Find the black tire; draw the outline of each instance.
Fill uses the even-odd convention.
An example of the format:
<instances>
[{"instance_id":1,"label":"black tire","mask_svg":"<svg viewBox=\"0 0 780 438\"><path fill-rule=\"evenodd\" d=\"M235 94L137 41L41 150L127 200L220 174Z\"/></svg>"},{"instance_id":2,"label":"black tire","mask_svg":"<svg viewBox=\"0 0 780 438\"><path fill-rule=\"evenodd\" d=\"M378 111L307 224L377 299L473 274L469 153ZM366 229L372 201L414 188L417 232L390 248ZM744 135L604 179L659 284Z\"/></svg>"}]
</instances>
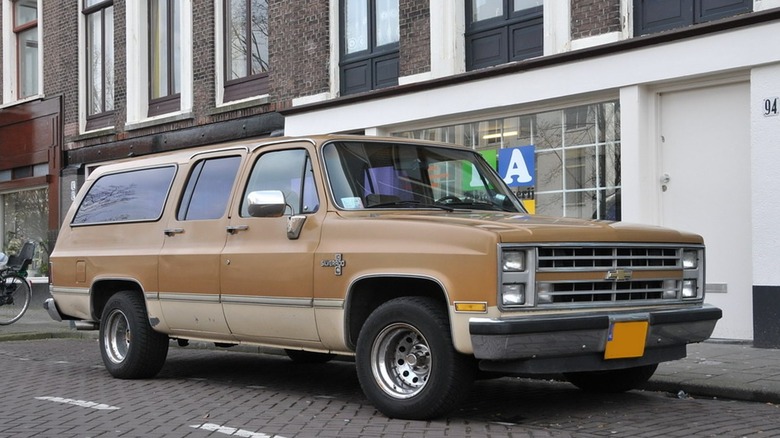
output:
<instances>
[{"instance_id":1,"label":"black tire","mask_svg":"<svg viewBox=\"0 0 780 438\"><path fill-rule=\"evenodd\" d=\"M383 304L371 313L359 334L356 351L356 365L358 377L363 391L376 408L388 417L415 420L431 419L442 415L453 409L468 393L474 378L473 361L455 350L452 344L449 322L444 307L432 299L420 297L401 297Z\"/></svg>"},{"instance_id":2,"label":"black tire","mask_svg":"<svg viewBox=\"0 0 780 438\"><path fill-rule=\"evenodd\" d=\"M0 284L0 325L8 325L14 323L22 317L28 308L32 297L30 285L26 278L15 274L12 274L2 279L3 284Z\"/></svg>"},{"instance_id":3,"label":"black tire","mask_svg":"<svg viewBox=\"0 0 780 438\"><path fill-rule=\"evenodd\" d=\"M587 372L565 373L564 376L569 382L581 389L589 392L602 393L616 393L625 392L639 387L646 383L652 376L657 368L657 364L646 365L630 368L614 370Z\"/></svg>"},{"instance_id":4,"label":"black tire","mask_svg":"<svg viewBox=\"0 0 780 438\"><path fill-rule=\"evenodd\" d=\"M335 358L335 354L314 352L300 350L284 349L286 355L292 360L299 363L319 364L328 362Z\"/></svg>"},{"instance_id":5,"label":"black tire","mask_svg":"<svg viewBox=\"0 0 780 438\"><path fill-rule=\"evenodd\" d=\"M139 292L124 291L111 296L103 310L100 326L100 346L102 359L106 368L112 376L124 379L136 379L153 377L160 371L166 359L169 345L167 336L153 330L149 323L144 301Z\"/></svg>"}]
</instances>

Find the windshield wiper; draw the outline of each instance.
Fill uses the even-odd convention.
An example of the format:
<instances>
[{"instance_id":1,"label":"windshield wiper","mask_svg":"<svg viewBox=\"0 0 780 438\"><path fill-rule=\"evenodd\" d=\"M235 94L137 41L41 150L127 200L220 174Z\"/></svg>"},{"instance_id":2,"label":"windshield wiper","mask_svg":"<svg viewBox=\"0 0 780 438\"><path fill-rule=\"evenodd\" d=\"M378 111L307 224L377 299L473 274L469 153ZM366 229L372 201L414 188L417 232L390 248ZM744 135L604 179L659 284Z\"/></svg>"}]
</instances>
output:
<instances>
[{"instance_id":1,"label":"windshield wiper","mask_svg":"<svg viewBox=\"0 0 780 438\"><path fill-rule=\"evenodd\" d=\"M504 208L499 206L488 202L472 201L463 201L459 202L451 202L447 203L447 206L454 207L466 207L474 209L490 210L495 211L513 212L515 211L510 209Z\"/></svg>"},{"instance_id":2,"label":"windshield wiper","mask_svg":"<svg viewBox=\"0 0 780 438\"><path fill-rule=\"evenodd\" d=\"M392 207L415 208L429 208L440 209L449 212L455 211L453 207L439 204L424 203L417 201L406 200L404 201L398 201L379 203L364 207L367 208L383 208Z\"/></svg>"}]
</instances>

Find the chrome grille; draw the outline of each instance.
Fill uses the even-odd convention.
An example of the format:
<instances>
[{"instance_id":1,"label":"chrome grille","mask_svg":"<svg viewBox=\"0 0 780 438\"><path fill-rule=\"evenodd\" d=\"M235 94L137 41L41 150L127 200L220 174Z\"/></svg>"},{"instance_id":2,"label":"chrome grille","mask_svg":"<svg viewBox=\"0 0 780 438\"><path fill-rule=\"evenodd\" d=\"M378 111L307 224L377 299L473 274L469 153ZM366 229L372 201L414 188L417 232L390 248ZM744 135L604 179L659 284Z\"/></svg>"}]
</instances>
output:
<instances>
[{"instance_id":1,"label":"chrome grille","mask_svg":"<svg viewBox=\"0 0 780 438\"><path fill-rule=\"evenodd\" d=\"M544 294L546 299L541 299L536 303L540 306L587 305L600 306L610 303L614 305L632 305L664 301L665 287L671 291L679 289L682 272L682 247L650 246L545 246L537 248L537 272L552 273L581 272L579 273L596 272L598 280L588 281L555 280L544 282L545 288ZM659 271L658 275L647 279L628 278L608 279L608 272L634 273L638 271ZM671 277L670 272L679 272Z\"/></svg>"},{"instance_id":2,"label":"chrome grille","mask_svg":"<svg viewBox=\"0 0 780 438\"><path fill-rule=\"evenodd\" d=\"M538 252L538 268L539 272L552 271L587 270L601 268L661 269L671 269L681 267L681 253L679 248L657 247L539 247Z\"/></svg>"}]
</instances>

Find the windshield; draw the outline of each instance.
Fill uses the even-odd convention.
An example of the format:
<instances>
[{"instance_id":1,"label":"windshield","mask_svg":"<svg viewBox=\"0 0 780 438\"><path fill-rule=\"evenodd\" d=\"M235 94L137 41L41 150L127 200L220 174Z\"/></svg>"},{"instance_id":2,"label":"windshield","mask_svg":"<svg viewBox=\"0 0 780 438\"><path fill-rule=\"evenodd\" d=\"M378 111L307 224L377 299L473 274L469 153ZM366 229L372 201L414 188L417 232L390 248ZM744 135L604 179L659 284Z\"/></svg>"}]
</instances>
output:
<instances>
[{"instance_id":1,"label":"windshield","mask_svg":"<svg viewBox=\"0 0 780 438\"><path fill-rule=\"evenodd\" d=\"M324 160L335 202L340 208L352 210L370 208L438 208L446 210L461 209L524 212L523 208L512 192L479 155L471 151L426 145L374 142L332 142L323 147Z\"/></svg>"}]
</instances>

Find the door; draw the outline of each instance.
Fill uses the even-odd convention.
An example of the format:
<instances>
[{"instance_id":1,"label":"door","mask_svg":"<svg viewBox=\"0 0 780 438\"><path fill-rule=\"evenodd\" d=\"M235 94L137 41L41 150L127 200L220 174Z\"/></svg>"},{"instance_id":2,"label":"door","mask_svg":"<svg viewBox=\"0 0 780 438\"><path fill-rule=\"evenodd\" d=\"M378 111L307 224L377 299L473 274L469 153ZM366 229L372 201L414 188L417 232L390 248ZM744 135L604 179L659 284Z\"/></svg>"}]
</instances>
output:
<instances>
[{"instance_id":1,"label":"door","mask_svg":"<svg viewBox=\"0 0 780 438\"><path fill-rule=\"evenodd\" d=\"M752 339L752 301L750 140L749 83L738 83L662 94L660 100L662 165L659 177L663 225L704 235L706 250L707 301L724 309L724 317L717 325L714 337Z\"/></svg>"},{"instance_id":2,"label":"door","mask_svg":"<svg viewBox=\"0 0 780 438\"><path fill-rule=\"evenodd\" d=\"M311 156L313 149L304 147L296 148L288 144L286 149L264 149L251 156L255 161L240 188L231 208L234 212L230 222L232 233L228 236L221 263L223 309L231 331L238 340L305 345L317 345L319 340L315 322L313 304L313 285L314 253L319 241L321 223L325 213L319 209L319 199L312 170ZM248 193L268 190L282 191L288 207L282 217L253 217L249 215L246 201ZM287 226L291 217L305 221L299 236L288 236Z\"/></svg>"},{"instance_id":3,"label":"door","mask_svg":"<svg viewBox=\"0 0 780 438\"><path fill-rule=\"evenodd\" d=\"M246 154L242 149L225 153L198 156L192 163L178 204L175 218L170 220L165 230L165 240L159 259L159 271L160 303L166 323L177 334L195 333L219 339L231 339L220 301L220 255L224 247L227 236L227 209L240 165Z\"/></svg>"}]
</instances>

